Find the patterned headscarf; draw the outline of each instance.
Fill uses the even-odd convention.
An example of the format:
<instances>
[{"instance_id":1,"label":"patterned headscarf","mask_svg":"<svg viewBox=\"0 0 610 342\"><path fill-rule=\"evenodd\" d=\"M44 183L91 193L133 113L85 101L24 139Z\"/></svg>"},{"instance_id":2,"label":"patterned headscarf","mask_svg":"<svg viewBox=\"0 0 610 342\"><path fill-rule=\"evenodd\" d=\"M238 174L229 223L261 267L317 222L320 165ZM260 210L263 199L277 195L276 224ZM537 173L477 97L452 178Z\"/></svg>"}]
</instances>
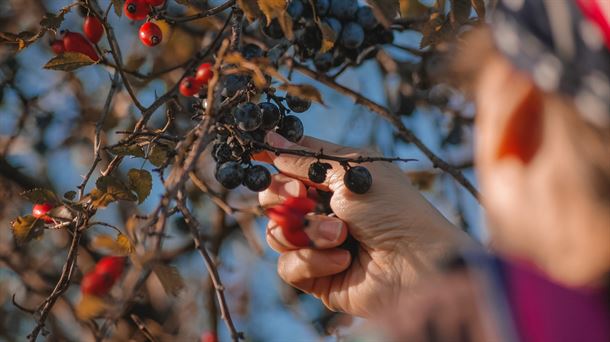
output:
<instances>
[{"instance_id":1,"label":"patterned headscarf","mask_svg":"<svg viewBox=\"0 0 610 342\"><path fill-rule=\"evenodd\" d=\"M527 71L538 86L543 90L549 92L558 92L570 96L584 119L601 128L610 128L610 27L603 11L610 12L610 4L610 0L501 0L492 20L495 42L500 51L508 57L517 68Z\"/></svg>"}]
</instances>

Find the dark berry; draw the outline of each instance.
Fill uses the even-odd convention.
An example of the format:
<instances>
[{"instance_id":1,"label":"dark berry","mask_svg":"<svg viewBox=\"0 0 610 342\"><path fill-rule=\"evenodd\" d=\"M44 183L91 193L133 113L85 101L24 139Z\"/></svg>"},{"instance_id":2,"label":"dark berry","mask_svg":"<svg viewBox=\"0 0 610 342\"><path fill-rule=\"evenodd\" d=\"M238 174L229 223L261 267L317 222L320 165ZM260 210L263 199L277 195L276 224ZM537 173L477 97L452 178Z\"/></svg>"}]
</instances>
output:
<instances>
[{"instance_id":1,"label":"dark berry","mask_svg":"<svg viewBox=\"0 0 610 342\"><path fill-rule=\"evenodd\" d=\"M317 26L307 26L303 29L295 32L295 36L296 42L301 48L306 49L319 50L321 46L322 40L322 34Z\"/></svg>"},{"instance_id":2,"label":"dark berry","mask_svg":"<svg viewBox=\"0 0 610 342\"><path fill-rule=\"evenodd\" d=\"M311 101L294 96L290 95L286 95L286 102L289 108L293 111L297 113L302 113L306 111L310 108L311 104Z\"/></svg>"},{"instance_id":3,"label":"dark berry","mask_svg":"<svg viewBox=\"0 0 610 342\"><path fill-rule=\"evenodd\" d=\"M344 27L340 38L341 44L346 48L351 49L355 49L361 46L364 40L364 31L361 25L357 23L353 22L348 22Z\"/></svg>"},{"instance_id":4,"label":"dark berry","mask_svg":"<svg viewBox=\"0 0 610 342\"><path fill-rule=\"evenodd\" d=\"M389 44L393 43L394 39L394 35L393 31L388 29L388 30L385 29L381 32L380 37L380 42L383 44Z\"/></svg>"},{"instance_id":5,"label":"dark berry","mask_svg":"<svg viewBox=\"0 0 610 342\"><path fill-rule=\"evenodd\" d=\"M315 3L316 13L319 16L324 16L327 14L330 7L330 0L315 0L314 3Z\"/></svg>"},{"instance_id":6,"label":"dark berry","mask_svg":"<svg viewBox=\"0 0 610 342\"><path fill-rule=\"evenodd\" d=\"M342 56L343 56L344 59L347 59L353 62L355 62L358 58L359 53L358 49L349 49L342 46L337 49L337 53Z\"/></svg>"},{"instance_id":7,"label":"dark berry","mask_svg":"<svg viewBox=\"0 0 610 342\"><path fill-rule=\"evenodd\" d=\"M364 194L371 188L372 184L372 177L370 173L367 168L360 166L355 166L348 169L344 176L344 183L347 188L352 192L358 194Z\"/></svg>"},{"instance_id":8,"label":"dark berry","mask_svg":"<svg viewBox=\"0 0 610 342\"><path fill-rule=\"evenodd\" d=\"M262 122L260 128L264 130L269 130L275 128L279 122L281 118L281 113L279 109L275 104L268 102L264 102L258 104L262 114Z\"/></svg>"},{"instance_id":9,"label":"dark berry","mask_svg":"<svg viewBox=\"0 0 610 342\"><path fill-rule=\"evenodd\" d=\"M326 72L332 68L334 64L334 60L333 55L329 52L325 52L327 53L317 53L314 59L314 64L317 70L322 72Z\"/></svg>"},{"instance_id":10,"label":"dark berry","mask_svg":"<svg viewBox=\"0 0 610 342\"><path fill-rule=\"evenodd\" d=\"M372 9L367 6L363 6L358 9L358 10L356 14L357 21L365 30L367 29L371 29L375 28L378 24L378 22L374 15Z\"/></svg>"},{"instance_id":11,"label":"dark berry","mask_svg":"<svg viewBox=\"0 0 610 342\"><path fill-rule=\"evenodd\" d=\"M279 23L277 19L273 19L268 26L265 20L263 20L262 25L262 30L265 35L270 38L275 39L279 39L285 36L284 35L284 34L280 24Z\"/></svg>"},{"instance_id":12,"label":"dark berry","mask_svg":"<svg viewBox=\"0 0 610 342\"><path fill-rule=\"evenodd\" d=\"M308 172L308 179L315 183L323 183L326 179L327 175L327 171L333 167L328 163L316 162L315 162L310 165Z\"/></svg>"},{"instance_id":13,"label":"dark berry","mask_svg":"<svg viewBox=\"0 0 610 342\"><path fill-rule=\"evenodd\" d=\"M342 51L344 49L334 49L333 54L333 67L337 67L341 65L345 62L346 58Z\"/></svg>"},{"instance_id":14,"label":"dark berry","mask_svg":"<svg viewBox=\"0 0 610 342\"><path fill-rule=\"evenodd\" d=\"M340 34L342 29L342 25L340 21L337 19L333 17L327 17L323 19L323 22L330 26L330 27L335 33L338 38Z\"/></svg>"},{"instance_id":15,"label":"dark berry","mask_svg":"<svg viewBox=\"0 0 610 342\"><path fill-rule=\"evenodd\" d=\"M292 19L296 21L297 20L302 16L305 8L303 2L300 0L290 0L286 8L286 12Z\"/></svg>"},{"instance_id":16,"label":"dark berry","mask_svg":"<svg viewBox=\"0 0 610 342\"><path fill-rule=\"evenodd\" d=\"M301 121L298 117L291 115L286 115L282 120L276 132L281 135L288 140L294 142L299 142L302 138L304 133L304 129L303 125Z\"/></svg>"},{"instance_id":17,"label":"dark berry","mask_svg":"<svg viewBox=\"0 0 610 342\"><path fill-rule=\"evenodd\" d=\"M219 164L216 170L215 177L218 182L223 186L228 189L233 189L239 186L242 182L244 178L244 171L239 163L234 161L230 161L222 164Z\"/></svg>"},{"instance_id":18,"label":"dark berry","mask_svg":"<svg viewBox=\"0 0 610 342\"><path fill-rule=\"evenodd\" d=\"M230 161L232 158L232 154L233 152L231 147L228 143L224 142L222 142L214 144L212 151L212 155L214 159L217 163L222 163L220 164Z\"/></svg>"},{"instance_id":19,"label":"dark berry","mask_svg":"<svg viewBox=\"0 0 610 342\"><path fill-rule=\"evenodd\" d=\"M139 37L142 43L147 46L152 47L158 45L162 40L162 32L159 26L154 23L150 22L145 22L140 28L139 33Z\"/></svg>"},{"instance_id":20,"label":"dark berry","mask_svg":"<svg viewBox=\"0 0 610 342\"><path fill-rule=\"evenodd\" d=\"M262 120L262 116L260 108L255 104L251 102L246 102L238 105L234 113L234 116L238 126L238 128L244 131L253 131L260 127Z\"/></svg>"},{"instance_id":21,"label":"dark berry","mask_svg":"<svg viewBox=\"0 0 610 342\"><path fill-rule=\"evenodd\" d=\"M348 20L353 19L358 9L358 4L357 0L331 0L330 13L334 16L340 19Z\"/></svg>"},{"instance_id":22,"label":"dark berry","mask_svg":"<svg viewBox=\"0 0 610 342\"><path fill-rule=\"evenodd\" d=\"M241 49L241 54L242 54L244 58L249 59L261 57L263 56L263 51L258 45L252 44L245 44Z\"/></svg>"},{"instance_id":23,"label":"dark berry","mask_svg":"<svg viewBox=\"0 0 610 342\"><path fill-rule=\"evenodd\" d=\"M260 129L258 129L254 131L245 133L249 136L249 138L252 140L259 143L263 143L265 139L266 133L266 131L259 128Z\"/></svg>"},{"instance_id":24,"label":"dark berry","mask_svg":"<svg viewBox=\"0 0 610 342\"><path fill-rule=\"evenodd\" d=\"M268 188L271 183L271 175L269 171L263 166L259 165L255 165L245 170L245 176L243 182L246 187L252 191L260 192Z\"/></svg>"},{"instance_id":25,"label":"dark berry","mask_svg":"<svg viewBox=\"0 0 610 342\"><path fill-rule=\"evenodd\" d=\"M416 108L416 104L415 97L413 96L408 96L402 95L399 100L400 101L399 106L397 113L400 115L407 116L411 116Z\"/></svg>"}]
</instances>

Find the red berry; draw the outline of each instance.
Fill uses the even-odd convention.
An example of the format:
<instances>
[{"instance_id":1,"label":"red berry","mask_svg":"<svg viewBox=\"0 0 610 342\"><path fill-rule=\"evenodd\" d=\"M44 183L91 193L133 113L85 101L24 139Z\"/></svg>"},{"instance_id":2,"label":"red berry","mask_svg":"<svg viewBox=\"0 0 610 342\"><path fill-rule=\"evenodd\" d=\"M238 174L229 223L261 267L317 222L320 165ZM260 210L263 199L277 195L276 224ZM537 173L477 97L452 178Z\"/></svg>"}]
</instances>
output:
<instances>
[{"instance_id":1,"label":"red berry","mask_svg":"<svg viewBox=\"0 0 610 342\"><path fill-rule=\"evenodd\" d=\"M65 51L70 52L78 52L89 56L92 60L97 61L100 59L97 53L91 44L82 34L74 32L67 32L64 34L63 41Z\"/></svg>"},{"instance_id":2,"label":"red berry","mask_svg":"<svg viewBox=\"0 0 610 342\"><path fill-rule=\"evenodd\" d=\"M104 32L104 28L101 22L97 17L91 16L87 16L83 24L83 31L85 35L89 40L95 44L99 42Z\"/></svg>"},{"instance_id":3,"label":"red berry","mask_svg":"<svg viewBox=\"0 0 610 342\"><path fill-rule=\"evenodd\" d=\"M162 32L158 25L154 23L150 22L146 22L140 27L139 34L140 39L143 44L150 47L158 45L162 40Z\"/></svg>"},{"instance_id":4,"label":"red berry","mask_svg":"<svg viewBox=\"0 0 610 342\"><path fill-rule=\"evenodd\" d=\"M44 203L42 204L35 204L33 207L32 211L32 215L36 218L42 219L44 222L49 223L53 223L53 219L51 217L47 216L47 213L53 209L53 206L49 203Z\"/></svg>"},{"instance_id":5,"label":"red berry","mask_svg":"<svg viewBox=\"0 0 610 342\"><path fill-rule=\"evenodd\" d=\"M125 264L125 258L123 257L109 256L111 257L104 257L98 261L95 268L95 272L101 274L106 274L110 276L113 280L113 282L117 280L122 274L124 270Z\"/></svg>"},{"instance_id":6,"label":"red berry","mask_svg":"<svg viewBox=\"0 0 610 342\"><path fill-rule=\"evenodd\" d=\"M62 40L54 40L52 41L51 41L50 45L54 53L58 55L63 53L65 50L64 45Z\"/></svg>"},{"instance_id":7,"label":"red berry","mask_svg":"<svg viewBox=\"0 0 610 342\"><path fill-rule=\"evenodd\" d=\"M187 97L197 95L201 87L200 83L194 77L188 76L190 77L186 77L180 82L179 89L179 90L182 95Z\"/></svg>"},{"instance_id":8,"label":"red berry","mask_svg":"<svg viewBox=\"0 0 610 342\"><path fill-rule=\"evenodd\" d=\"M196 77L197 81L201 83L201 85L207 85L209 81L212 77L213 75L212 64L208 63L202 63L197 69L195 79Z\"/></svg>"},{"instance_id":9,"label":"red berry","mask_svg":"<svg viewBox=\"0 0 610 342\"><path fill-rule=\"evenodd\" d=\"M156 7L158 6L162 6L165 2L165 0L146 0L146 3L150 6Z\"/></svg>"},{"instance_id":10,"label":"red berry","mask_svg":"<svg viewBox=\"0 0 610 342\"><path fill-rule=\"evenodd\" d=\"M267 214L271 220L273 220L282 230L282 232L287 241L297 247L305 247L310 244L310 240L304 230L305 224L306 223L305 214L301 213L282 204L283 205L277 205L267 210Z\"/></svg>"},{"instance_id":11,"label":"red berry","mask_svg":"<svg viewBox=\"0 0 610 342\"><path fill-rule=\"evenodd\" d=\"M204 332L201 337L201 342L217 342L217 338L215 333L208 331L209 332Z\"/></svg>"},{"instance_id":12,"label":"red berry","mask_svg":"<svg viewBox=\"0 0 610 342\"><path fill-rule=\"evenodd\" d=\"M83 294L87 294L99 296L102 296L108 293L114 283L114 281L110 275L106 274L101 274L94 271L86 274L83 278L81 282L81 291Z\"/></svg>"},{"instance_id":13,"label":"red berry","mask_svg":"<svg viewBox=\"0 0 610 342\"><path fill-rule=\"evenodd\" d=\"M125 14L129 19L134 20L141 20L145 19L150 12L150 8L149 4L147 4L146 0L126 0L124 6L124 10Z\"/></svg>"}]
</instances>

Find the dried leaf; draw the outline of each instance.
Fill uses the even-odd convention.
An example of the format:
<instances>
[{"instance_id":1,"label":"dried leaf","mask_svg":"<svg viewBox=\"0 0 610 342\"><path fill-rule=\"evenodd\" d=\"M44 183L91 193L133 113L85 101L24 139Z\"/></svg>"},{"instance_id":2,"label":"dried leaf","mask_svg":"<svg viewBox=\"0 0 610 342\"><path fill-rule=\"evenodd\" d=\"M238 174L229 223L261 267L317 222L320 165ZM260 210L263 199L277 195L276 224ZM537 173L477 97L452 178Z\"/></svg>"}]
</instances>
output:
<instances>
[{"instance_id":1,"label":"dried leaf","mask_svg":"<svg viewBox=\"0 0 610 342\"><path fill-rule=\"evenodd\" d=\"M138 196L138 204L140 204L147 198L151 191L152 187L152 176L147 170L133 169L128 170L128 176L130 187Z\"/></svg>"},{"instance_id":2,"label":"dried leaf","mask_svg":"<svg viewBox=\"0 0 610 342\"><path fill-rule=\"evenodd\" d=\"M116 238L116 239L111 236L107 234L103 234L95 236L91 242L91 246L95 249L102 249L107 251L114 255L119 256L127 256L131 254L135 251L135 248L127 236L121 233L119 233Z\"/></svg>"},{"instance_id":3,"label":"dried leaf","mask_svg":"<svg viewBox=\"0 0 610 342\"><path fill-rule=\"evenodd\" d=\"M285 12L287 4L286 0L258 0L258 4L260 9L266 17L268 24L275 18L279 18L281 14Z\"/></svg>"},{"instance_id":4,"label":"dried leaf","mask_svg":"<svg viewBox=\"0 0 610 342\"><path fill-rule=\"evenodd\" d=\"M278 21L281 27L284 34L285 38L289 40L293 40L294 36L293 27L293 23L292 19L288 14L286 11L282 11L279 15L278 17Z\"/></svg>"},{"instance_id":5,"label":"dried leaf","mask_svg":"<svg viewBox=\"0 0 610 342\"><path fill-rule=\"evenodd\" d=\"M451 0L451 9L450 16L451 22L455 25L459 25L465 23L469 18L471 10L471 4L470 0Z\"/></svg>"},{"instance_id":6,"label":"dried leaf","mask_svg":"<svg viewBox=\"0 0 610 342\"><path fill-rule=\"evenodd\" d=\"M371 5L373 13L378 20L384 27L389 28L395 18L399 12L400 6L399 0L367 0L367 3Z\"/></svg>"},{"instance_id":7,"label":"dried leaf","mask_svg":"<svg viewBox=\"0 0 610 342\"><path fill-rule=\"evenodd\" d=\"M154 166L158 167L162 167L168 160L171 154L169 148L164 145L160 144L155 144L149 147L149 152L147 158Z\"/></svg>"},{"instance_id":8,"label":"dried leaf","mask_svg":"<svg viewBox=\"0 0 610 342\"><path fill-rule=\"evenodd\" d=\"M335 43L338 40L337 33L326 23L319 20L318 19L317 24L321 31L322 35L322 45L320 51L322 53L329 51L334 47Z\"/></svg>"},{"instance_id":9,"label":"dried leaf","mask_svg":"<svg viewBox=\"0 0 610 342\"><path fill-rule=\"evenodd\" d=\"M109 148L109 151L115 155L126 156L145 157L145 155L144 151L141 147L136 144L131 144L133 145L119 145Z\"/></svg>"},{"instance_id":10,"label":"dried leaf","mask_svg":"<svg viewBox=\"0 0 610 342\"><path fill-rule=\"evenodd\" d=\"M64 14L65 14L62 10L58 15L51 13L46 13L42 20L40 22L40 26L41 26L46 29L56 32L60 27L64 19Z\"/></svg>"},{"instance_id":11,"label":"dried leaf","mask_svg":"<svg viewBox=\"0 0 610 342\"><path fill-rule=\"evenodd\" d=\"M251 22L255 20L260 17L262 13L258 5L257 0L237 0L237 3L239 7L244 13L247 19Z\"/></svg>"},{"instance_id":12,"label":"dried leaf","mask_svg":"<svg viewBox=\"0 0 610 342\"><path fill-rule=\"evenodd\" d=\"M76 196L76 191L70 190L72 191L65 192L63 196L67 199L70 200L74 200L74 199Z\"/></svg>"},{"instance_id":13,"label":"dried leaf","mask_svg":"<svg viewBox=\"0 0 610 342\"><path fill-rule=\"evenodd\" d=\"M65 52L53 58L47 62L44 66L45 69L65 71L72 71L84 66L95 64L95 62L88 56L84 54L77 52Z\"/></svg>"},{"instance_id":14,"label":"dried leaf","mask_svg":"<svg viewBox=\"0 0 610 342\"><path fill-rule=\"evenodd\" d=\"M484 19L486 15L485 3L484 0L471 0L471 4L472 6L475 10L479 18Z\"/></svg>"},{"instance_id":15,"label":"dried leaf","mask_svg":"<svg viewBox=\"0 0 610 342\"><path fill-rule=\"evenodd\" d=\"M124 0L112 0L112 3L114 8L115 14L119 17L121 17L122 13L122 9L124 4Z\"/></svg>"},{"instance_id":16,"label":"dried leaf","mask_svg":"<svg viewBox=\"0 0 610 342\"><path fill-rule=\"evenodd\" d=\"M185 286L184 281L177 268L173 266L158 263L153 266L152 270L156 274L162 285L165 291L168 295L176 296Z\"/></svg>"},{"instance_id":17,"label":"dried leaf","mask_svg":"<svg viewBox=\"0 0 610 342\"><path fill-rule=\"evenodd\" d=\"M117 199L112 195L104 192L96 188L95 188L91 190L90 196L92 200L92 205L97 208L102 208L106 207L113 202L117 201Z\"/></svg>"},{"instance_id":18,"label":"dried leaf","mask_svg":"<svg viewBox=\"0 0 610 342\"><path fill-rule=\"evenodd\" d=\"M91 198L95 207L105 207L109 204L117 200L134 201L138 199L125 184L115 177L110 175L99 177L96 182L96 188L93 189L90 195Z\"/></svg>"},{"instance_id":19,"label":"dried leaf","mask_svg":"<svg viewBox=\"0 0 610 342\"><path fill-rule=\"evenodd\" d=\"M79 319L84 321L92 319L100 316L103 312L107 310L109 306L105 301L105 300L99 297L91 295L83 295L80 301L76 306L76 314Z\"/></svg>"},{"instance_id":20,"label":"dried leaf","mask_svg":"<svg viewBox=\"0 0 610 342\"><path fill-rule=\"evenodd\" d=\"M307 84L285 84L280 85L279 89L284 90L291 95L295 96L322 104L324 104L320 93L314 86Z\"/></svg>"},{"instance_id":21,"label":"dried leaf","mask_svg":"<svg viewBox=\"0 0 610 342\"><path fill-rule=\"evenodd\" d=\"M37 188L28 190L21 193L20 195L34 204L38 204L49 203L54 206L61 202L59 198L50 190L41 188Z\"/></svg>"},{"instance_id":22,"label":"dried leaf","mask_svg":"<svg viewBox=\"0 0 610 342\"><path fill-rule=\"evenodd\" d=\"M400 0L400 13L402 17L406 19L413 18L417 18L425 15L430 9L424 5L418 0Z\"/></svg>"},{"instance_id":23,"label":"dried leaf","mask_svg":"<svg viewBox=\"0 0 610 342\"><path fill-rule=\"evenodd\" d=\"M18 245L24 244L32 240L32 239L40 237L44 231L44 223L42 220L38 219L31 215L27 215L18 217L11 222L11 228L13 235L14 239Z\"/></svg>"}]
</instances>

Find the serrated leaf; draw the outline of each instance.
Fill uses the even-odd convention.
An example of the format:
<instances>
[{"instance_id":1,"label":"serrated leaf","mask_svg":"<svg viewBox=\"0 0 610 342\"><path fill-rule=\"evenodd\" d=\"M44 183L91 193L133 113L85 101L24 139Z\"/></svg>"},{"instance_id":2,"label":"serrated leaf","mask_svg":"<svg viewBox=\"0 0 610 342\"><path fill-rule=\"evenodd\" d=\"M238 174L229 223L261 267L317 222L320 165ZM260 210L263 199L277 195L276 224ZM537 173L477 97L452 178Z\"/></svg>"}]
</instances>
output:
<instances>
[{"instance_id":1,"label":"serrated leaf","mask_svg":"<svg viewBox=\"0 0 610 342\"><path fill-rule=\"evenodd\" d=\"M367 3L371 5L373 13L378 20L384 27L389 28L395 18L399 12L400 6L399 0L367 0Z\"/></svg>"},{"instance_id":2,"label":"serrated leaf","mask_svg":"<svg viewBox=\"0 0 610 342\"><path fill-rule=\"evenodd\" d=\"M138 196L138 204L140 204L147 198L151 191L152 187L152 176L147 170L133 169L128 170L128 176L130 187Z\"/></svg>"},{"instance_id":3,"label":"serrated leaf","mask_svg":"<svg viewBox=\"0 0 610 342\"><path fill-rule=\"evenodd\" d=\"M65 71L72 71L85 66L91 65L97 63L88 56L84 54L77 52L65 52L48 61L44 66L45 69Z\"/></svg>"},{"instance_id":4,"label":"serrated leaf","mask_svg":"<svg viewBox=\"0 0 610 342\"><path fill-rule=\"evenodd\" d=\"M116 239L111 236L107 234L103 234L95 236L91 242L91 246L96 249L102 249L107 251L114 255L119 256L127 256L131 254L135 251L135 248L127 236L121 233L119 233L116 238Z\"/></svg>"},{"instance_id":5,"label":"serrated leaf","mask_svg":"<svg viewBox=\"0 0 610 342\"><path fill-rule=\"evenodd\" d=\"M69 191L65 193L64 194L64 198L68 199L69 200L74 200L74 197L75 199L77 193L75 192L77 191Z\"/></svg>"},{"instance_id":6,"label":"serrated leaf","mask_svg":"<svg viewBox=\"0 0 610 342\"><path fill-rule=\"evenodd\" d=\"M124 0L112 0L112 3L114 8L115 14L119 17L121 17L122 13L122 9L124 4Z\"/></svg>"},{"instance_id":7,"label":"serrated leaf","mask_svg":"<svg viewBox=\"0 0 610 342\"><path fill-rule=\"evenodd\" d=\"M311 85L307 84L285 84L280 85L279 89L284 90L289 94L304 99L317 102L321 104L324 104L320 93L317 88Z\"/></svg>"},{"instance_id":8,"label":"serrated leaf","mask_svg":"<svg viewBox=\"0 0 610 342\"><path fill-rule=\"evenodd\" d=\"M329 51L333 48L338 37L336 32L326 23L319 20L317 22L322 34L322 45L320 51L322 53Z\"/></svg>"},{"instance_id":9,"label":"serrated leaf","mask_svg":"<svg viewBox=\"0 0 610 342\"><path fill-rule=\"evenodd\" d=\"M13 234L14 239L17 244L24 244L32 240L32 239L40 237L44 231L44 223L42 220L38 219L31 215L27 215L18 217L11 222L11 230Z\"/></svg>"},{"instance_id":10,"label":"serrated leaf","mask_svg":"<svg viewBox=\"0 0 610 342\"><path fill-rule=\"evenodd\" d=\"M147 158L154 166L158 167L162 167L170 157L170 153L169 148L163 145L159 144L153 144L149 149L149 153Z\"/></svg>"},{"instance_id":11,"label":"serrated leaf","mask_svg":"<svg viewBox=\"0 0 610 342\"><path fill-rule=\"evenodd\" d=\"M474 8L476 12L478 17L482 19L485 19L486 13L485 4L484 0L471 0L471 4L473 8Z\"/></svg>"},{"instance_id":12,"label":"serrated leaf","mask_svg":"<svg viewBox=\"0 0 610 342\"><path fill-rule=\"evenodd\" d=\"M51 13L46 13L42 20L40 22L40 26L49 30L51 30L55 32L59 29L64 19L64 14L66 14L62 11L58 15Z\"/></svg>"},{"instance_id":13,"label":"serrated leaf","mask_svg":"<svg viewBox=\"0 0 610 342\"><path fill-rule=\"evenodd\" d=\"M144 149L136 144L131 144L133 145L120 145L114 146L110 148L109 149L110 152L116 155L125 156L145 157Z\"/></svg>"},{"instance_id":14,"label":"serrated leaf","mask_svg":"<svg viewBox=\"0 0 610 342\"><path fill-rule=\"evenodd\" d=\"M255 20L260 17L262 13L258 5L257 0L237 0L237 3L239 7L244 13L247 19L251 22Z\"/></svg>"},{"instance_id":15,"label":"serrated leaf","mask_svg":"<svg viewBox=\"0 0 610 342\"><path fill-rule=\"evenodd\" d=\"M157 263L152 268L153 272L155 273L162 285L167 295L176 296L185 286L184 281L177 268L173 266Z\"/></svg>"},{"instance_id":16,"label":"serrated leaf","mask_svg":"<svg viewBox=\"0 0 610 342\"><path fill-rule=\"evenodd\" d=\"M400 13L402 17L406 19L413 18L417 18L422 16L426 14L430 9L424 5L418 0L400 0Z\"/></svg>"},{"instance_id":17,"label":"serrated leaf","mask_svg":"<svg viewBox=\"0 0 610 342\"><path fill-rule=\"evenodd\" d=\"M92 319L101 315L105 311L109 308L109 306L104 299L96 296L90 295L83 295L80 300L76 306L76 315L79 319L84 321Z\"/></svg>"},{"instance_id":18,"label":"serrated leaf","mask_svg":"<svg viewBox=\"0 0 610 342\"><path fill-rule=\"evenodd\" d=\"M28 190L21 193L20 195L34 204L39 204L48 203L54 206L60 203L59 199L51 190L40 188L36 188L34 189Z\"/></svg>"},{"instance_id":19,"label":"serrated leaf","mask_svg":"<svg viewBox=\"0 0 610 342\"><path fill-rule=\"evenodd\" d=\"M287 5L287 0L258 0L258 5L260 9L266 17L268 23L270 23L274 18L278 18L285 10Z\"/></svg>"}]
</instances>

